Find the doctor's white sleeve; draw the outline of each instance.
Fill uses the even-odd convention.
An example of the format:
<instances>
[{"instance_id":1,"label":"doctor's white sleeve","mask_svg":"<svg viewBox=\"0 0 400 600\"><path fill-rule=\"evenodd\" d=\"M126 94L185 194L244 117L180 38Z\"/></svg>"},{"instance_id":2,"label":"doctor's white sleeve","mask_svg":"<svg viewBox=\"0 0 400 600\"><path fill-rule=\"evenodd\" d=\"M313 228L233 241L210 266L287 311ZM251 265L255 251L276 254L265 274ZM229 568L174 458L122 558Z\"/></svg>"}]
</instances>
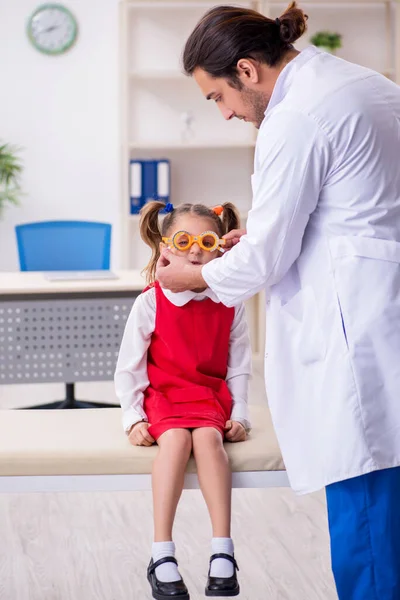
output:
<instances>
[{"instance_id":1,"label":"doctor's white sleeve","mask_svg":"<svg viewBox=\"0 0 400 600\"><path fill-rule=\"evenodd\" d=\"M155 327L155 316L156 310L155 291L153 287L146 292L139 295L134 303L126 324L117 362L114 378L115 391L122 408L122 417L123 427L126 432L137 422L143 420L147 421L147 417L143 409L144 393L149 384L147 369L147 353Z\"/></svg>"},{"instance_id":2,"label":"doctor's white sleeve","mask_svg":"<svg viewBox=\"0 0 400 600\"><path fill-rule=\"evenodd\" d=\"M233 400L232 406L231 419L239 422L249 431L251 427L248 409L248 384L251 373L251 359L252 353L244 304L241 304L235 308L235 316L231 327L228 366L226 381Z\"/></svg>"},{"instance_id":3,"label":"doctor's white sleeve","mask_svg":"<svg viewBox=\"0 0 400 600\"><path fill-rule=\"evenodd\" d=\"M310 116L291 110L277 110L262 126L258 136L256 154L256 171L253 177L253 201L247 224L247 234L242 237L239 243L217 260L211 261L202 268L202 275L208 285L225 305L232 306L249 298L258 292L279 282L299 256L303 235L311 213L315 210L331 161L331 151L330 144L325 134Z\"/></svg>"}]
</instances>

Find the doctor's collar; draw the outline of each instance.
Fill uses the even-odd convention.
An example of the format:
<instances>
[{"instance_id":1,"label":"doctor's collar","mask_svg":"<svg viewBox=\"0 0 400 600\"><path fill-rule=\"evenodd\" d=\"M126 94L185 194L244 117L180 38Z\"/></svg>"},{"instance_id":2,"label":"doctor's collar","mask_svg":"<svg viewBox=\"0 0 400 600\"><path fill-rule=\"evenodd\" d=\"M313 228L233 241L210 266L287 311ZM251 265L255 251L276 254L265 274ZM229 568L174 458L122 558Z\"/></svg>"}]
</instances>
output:
<instances>
[{"instance_id":1,"label":"doctor's collar","mask_svg":"<svg viewBox=\"0 0 400 600\"><path fill-rule=\"evenodd\" d=\"M264 113L265 115L284 99L291 85L296 74L306 63L320 52L315 46L310 46L303 50L284 67L278 77L276 82L268 105Z\"/></svg>"}]
</instances>

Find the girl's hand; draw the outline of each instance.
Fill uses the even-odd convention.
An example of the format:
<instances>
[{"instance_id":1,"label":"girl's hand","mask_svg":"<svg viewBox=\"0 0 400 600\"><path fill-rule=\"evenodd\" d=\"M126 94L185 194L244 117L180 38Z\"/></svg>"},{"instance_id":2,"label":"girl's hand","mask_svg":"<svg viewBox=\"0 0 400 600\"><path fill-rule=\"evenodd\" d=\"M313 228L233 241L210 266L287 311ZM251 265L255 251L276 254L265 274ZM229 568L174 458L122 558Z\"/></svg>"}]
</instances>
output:
<instances>
[{"instance_id":1,"label":"girl's hand","mask_svg":"<svg viewBox=\"0 0 400 600\"><path fill-rule=\"evenodd\" d=\"M226 240L226 244L223 247L224 250L229 250L239 242L241 237L246 234L246 229L235 229L224 235L222 238Z\"/></svg>"},{"instance_id":2,"label":"girl's hand","mask_svg":"<svg viewBox=\"0 0 400 600\"><path fill-rule=\"evenodd\" d=\"M131 444L137 446L151 446L155 441L153 437L148 433L148 429L150 424L146 422L139 422L134 424L129 433L128 438Z\"/></svg>"},{"instance_id":3,"label":"girl's hand","mask_svg":"<svg viewBox=\"0 0 400 600\"><path fill-rule=\"evenodd\" d=\"M226 423L225 428L226 433L225 434L225 439L230 442L240 442L246 440L246 431L244 426L240 423L229 419Z\"/></svg>"}]
</instances>

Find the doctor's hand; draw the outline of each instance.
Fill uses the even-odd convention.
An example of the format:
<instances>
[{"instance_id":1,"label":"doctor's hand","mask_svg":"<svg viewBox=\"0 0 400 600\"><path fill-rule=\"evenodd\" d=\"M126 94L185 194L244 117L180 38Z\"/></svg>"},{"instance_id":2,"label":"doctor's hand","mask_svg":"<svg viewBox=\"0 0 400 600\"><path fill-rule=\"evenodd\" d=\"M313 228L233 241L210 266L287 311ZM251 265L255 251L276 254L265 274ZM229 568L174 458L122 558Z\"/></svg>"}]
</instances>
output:
<instances>
[{"instance_id":1,"label":"doctor's hand","mask_svg":"<svg viewBox=\"0 0 400 600\"><path fill-rule=\"evenodd\" d=\"M235 229L224 235L222 238L226 240L226 244L223 246L224 250L228 250L234 246L239 242L241 237L246 234L246 229Z\"/></svg>"},{"instance_id":2,"label":"doctor's hand","mask_svg":"<svg viewBox=\"0 0 400 600\"><path fill-rule=\"evenodd\" d=\"M225 426L225 439L230 442L238 442L245 441L247 436L245 428L242 424L236 421L228 420Z\"/></svg>"},{"instance_id":3,"label":"doctor's hand","mask_svg":"<svg viewBox=\"0 0 400 600\"><path fill-rule=\"evenodd\" d=\"M157 263L156 272L156 278L162 287L176 293L189 290L205 289L207 285L201 274L202 265L193 265L187 262L186 258L174 255L170 250L165 248L162 253Z\"/></svg>"},{"instance_id":4,"label":"doctor's hand","mask_svg":"<svg viewBox=\"0 0 400 600\"><path fill-rule=\"evenodd\" d=\"M149 434L148 429L150 426L150 424L146 422L140 421L133 425L128 435L129 442L135 446L151 446L155 441L153 437Z\"/></svg>"}]
</instances>

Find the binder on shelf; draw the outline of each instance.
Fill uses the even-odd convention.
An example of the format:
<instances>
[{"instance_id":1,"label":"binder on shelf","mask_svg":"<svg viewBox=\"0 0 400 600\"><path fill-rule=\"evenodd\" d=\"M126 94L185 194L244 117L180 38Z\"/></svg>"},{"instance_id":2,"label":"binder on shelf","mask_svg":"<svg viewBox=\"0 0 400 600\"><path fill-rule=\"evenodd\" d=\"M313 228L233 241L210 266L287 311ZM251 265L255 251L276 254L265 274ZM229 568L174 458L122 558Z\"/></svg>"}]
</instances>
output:
<instances>
[{"instance_id":1,"label":"binder on shelf","mask_svg":"<svg viewBox=\"0 0 400 600\"><path fill-rule=\"evenodd\" d=\"M142 195L142 165L141 161L135 160L130 160L130 196L131 214L139 213L141 207Z\"/></svg>"},{"instance_id":2,"label":"binder on shelf","mask_svg":"<svg viewBox=\"0 0 400 600\"><path fill-rule=\"evenodd\" d=\"M165 159L157 161L157 194L158 198L168 204L170 197L170 164L168 160Z\"/></svg>"},{"instance_id":3,"label":"binder on shelf","mask_svg":"<svg viewBox=\"0 0 400 600\"><path fill-rule=\"evenodd\" d=\"M150 200L160 200L166 203L170 200L170 162L168 159L152 160L139 160L135 159L130 161L130 210L131 214L138 214L143 205Z\"/></svg>"}]
</instances>

